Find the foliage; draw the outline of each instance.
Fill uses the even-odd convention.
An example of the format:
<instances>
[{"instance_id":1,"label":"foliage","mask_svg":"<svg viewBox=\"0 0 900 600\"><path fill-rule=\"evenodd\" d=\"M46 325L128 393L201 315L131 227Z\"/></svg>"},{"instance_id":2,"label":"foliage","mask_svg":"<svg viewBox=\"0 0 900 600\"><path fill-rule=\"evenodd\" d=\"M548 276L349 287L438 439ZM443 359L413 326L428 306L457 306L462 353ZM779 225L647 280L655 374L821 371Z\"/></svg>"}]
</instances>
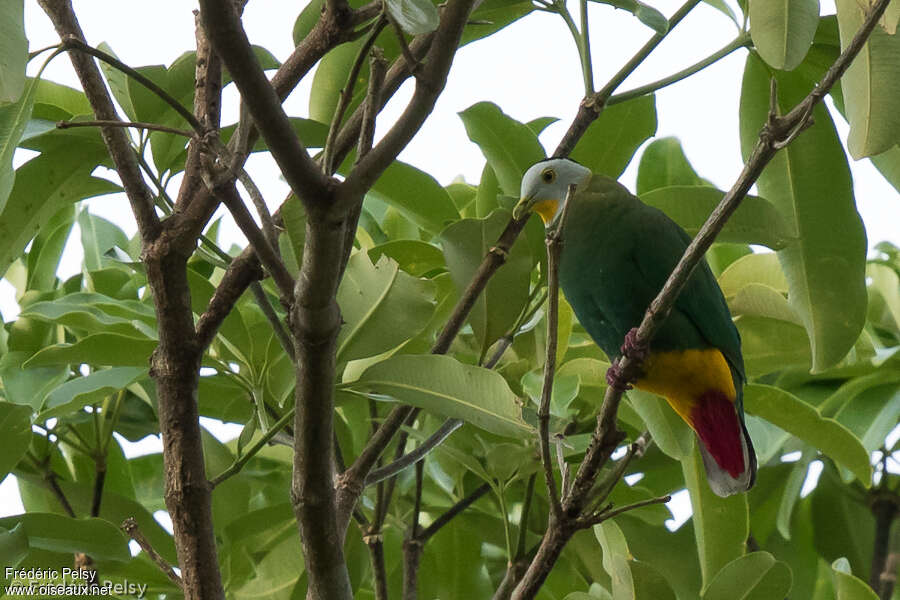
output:
<instances>
[{"instance_id":1,"label":"foliage","mask_svg":"<svg viewBox=\"0 0 900 600\"><path fill-rule=\"evenodd\" d=\"M858 600L877 597L863 580L878 582L877 529L886 527L868 507L876 496L899 501L890 435L900 421L900 249L885 241L867 260L865 227L856 212L848 161L833 121L848 116L850 155L871 157L887 179L900 189L900 39L896 1L832 97L834 107L815 108L815 122L774 159L708 254L740 331L749 381L744 402L760 465L758 484L748 494L721 500L709 491L690 430L657 398L632 390L618 414L629 441L649 430L655 443L629 465L608 499L617 507L687 490L694 516L674 532L666 528L669 510L655 504L627 512L572 538L537 597L549 600L793 598ZM362 207L353 250L336 293L343 320L335 357L335 436L348 463L364 450L374 427L400 402L419 408L383 460L426 443L447 416L466 423L429 453L420 471L405 469L391 484L368 487L358 507L367 524L350 527L344 552L355 597L375 598L378 578L366 545L383 544L384 577L393 598L403 586L403 539L422 540L418 579L422 598L488 598L513 564L529 559L547 526L548 503L535 432L546 343L546 261L542 227L535 217L508 251L445 357L428 353L455 304L506 226L525 168L548 154L537 134L550 120L523 124L492 103L474 100L459 122L487 159L480 182L443 185L411 165L394 161L375 181ZM5 2L0 17L0 270L15 289L21 312L0 329L0 476L16 475L26 514L0 519L0 563L21 568L68 568L75 552L89 553L102 579L148 582L151 597L178 597L177 589L144 554L132 556L118 527L131 516L163 560L176 564L174 539L152 517L165 506L162 455L126 457L120 442L158 434L159 391L147 365L161 337L140 240L90 212L88 198L121 191L119 186L91 174L111 159L96 127L56 129L52 122L94 119L84 92L23 75L21 2ZM309 584L289 495L293 453L281 444L294 407L295 367L265 313L270 307L285 321L282 291L267 277L257 298L242 295L204 353L197 395L200 416L243 424L240 437L225 444L202 432L206 475L214 481L212 516L222 580L228 597L300 598ZM747 55L740 104L742 148L747 155L770 111L770 78L777 80L776 108L785 113L816 83L864 19L858 2L839 0L837 16L819 16L815 0L772 2L744 2L754 46ZM638 163L637 194L695 234L722 196L688 161L677 139L654 139L658 114L652 92L611 106L588 129L571 154L596 172L618 177L630 162ZM586 451L610 363L562 303L550 422L561 464L576 469ZM363 43L359 40L332 49L317 66L308 116L291 120L301 141L310 149L325 146L343 86ZM186 169L187 138L162 130L131 137L157 190L159 211L169 212L170 178ZM193 316L203 316L237 250L221 251L214 223L186 264ZM374 41L393 62L410 50L398 35L426 35L439 26L438 2L387 0L385 9L399 29L384 28ZM171 127L188 126L171 106L114 67L103 64L108 85L129 118ZM509 24L535 9L569 15L560 3L485 0L461 36L464 44ZM193 101L196 54L190 51L170 65L136 69L188 107ZM303 262L308 222L303 206L294 198L281 209L281 258L293 276ZM64 246L77 222L85 255L82 273L63 281L55 277ZM602 3L627 10L662 36L670 25L649 3L615 1ZM322 4L313 2L299 16L294 32L298 42L311 33ZM466 498L475 500L444 527L419 535ZM369 67L355 81L349 111L364 102ZM37 150L38 156L13 169L15 147ZM256 49L264 65L278 66L269 53ZM610 463L600 475L603 482L621 463Z\"/></svg>"}]
</instances>

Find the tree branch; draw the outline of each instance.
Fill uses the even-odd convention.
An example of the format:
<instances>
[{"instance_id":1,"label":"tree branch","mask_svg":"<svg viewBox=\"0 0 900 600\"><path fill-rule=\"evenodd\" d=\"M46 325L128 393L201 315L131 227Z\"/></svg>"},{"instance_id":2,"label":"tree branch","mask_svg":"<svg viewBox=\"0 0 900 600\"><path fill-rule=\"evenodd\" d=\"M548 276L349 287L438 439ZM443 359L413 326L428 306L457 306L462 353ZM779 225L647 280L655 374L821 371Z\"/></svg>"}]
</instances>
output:
<instances>
[{"instance_id":1,"label":"tree branch","mask_svg":"<svg viewBox=\"0 0 900 600\"><path fill-rule=\"evenodd\" d=\"M294 408L292 407L283 415L249 448L226 469L210 481L210 487L214 488L221 483L230 477L240 472L247 463L277 434L290 423L294 415Z\"/></svg>"},{"instance_id":2,"label":"tree branch","mask_svg":"<svg viewBox=\"0 0 900 600\"><path fill-rule=\"evenodd\" d=\"M194 132L151 123L114 120L92 120L88 121L59 121L55 124L57 129L65 129L81 127L109 127L134 128L175 134L190 138L194 138Z\"/></svg>"},{"instance_id":3,"label":"tree branch","mask_svg":"<svg viewBox=\"0 0 900 600\"><path fill-rule=\"evenodd\" d=\"M549 445L549 431L550 405L553 387L558 339L558 309L559 285L558 278L560 253L564 242L562 233L576 186L571 184L567 190L563 210L558 222L546 237L546 243L548 262L548 305L546 350L541 398L538 412L540 452L551 512L555 520L561 520L563 517L559 494L556 488ZM563 493L567 492L564 485Z\"/></svg>"},{"instance_id":4,"label":"tree branch","mask_svg":"<svg viewBox=\"0 0 900 600\"><path fill-rule=\"evenodd\" d=\"M113 160L136 218L142 241L146 244L156 238L160 231L160 222L154 208L153 196L143 180L127 134L119 127L101 127L101 134ZM106 121L119 119L98 68L88 55L82 52L70 52L69 57L97 119ZM65 47L78 48L85 46L83 33L72 9L70 0L39 0L40 5L51 20Z\"/></svg>"},{"instance_id":5,"label":"tree branch","mask_svg":"<svg viewBox=\"0 0 900 600\"><path fill-rule=\"evenodd\" d=\"M308 205L317 204L322 205L328 198L329 181L310 157L302 143L295 134L281 105L281 100L261 69L246 34L230 0L200 0L201 14L207 35L232 76L244 103L293 192Z\"/></svg>"},{"instance_id":6,"label":"tree branch","mask_svg":"<svg viewBox=\"0 0 900 600\"><path fill-rule=\"evenodd\" d=\"M195 239L185 240L164 231L155 210L153 197L142 177L138 161L125 131L117 127L102 127L101 134L122 181L137 221L142 241L142 257L149 286L153 293L160 341L150 360L150 375L156 380L159 424L162 435L165 482L165 501L172 520L176 547L185 584L184 591L187 599L224 597L212 524L211 497L206 478L196 396L203 347L197 344L186 269L187 258L193 252ZM88 56L85 52L70 52L70 58L97 120L115 120L117 115L96 64ZM87 47L69 0L39 0L66 45L83 49Z\"/></svg>"},{"instance_id":7,"label":"tree branch","mask_svg":"<svg viewBox=\"0 0 900 600\"><path fill-rule=\"evenodd\" d=\"M687 78L695 74L739 49L753 45L749 33L743 32L724 47L709 56L678 72L654 82L611 96L605 106L610 106L652 93Z\"/></svg>"},{"instance_id":8,"label":"tree branch","mask_svg":"<svg viewBox=\"0 0 900 600\"><path fill-rule=\"evenodd\" d=\"M245 251L230 263L221 281L217 287L205 311L198 320L196 326L198 344L205 349L210 345L219 328L231 311L247 287L263 278L265 274L255 253Z\"/></svg>"},{"instance_id":9,"label":"tree branch","mask_svg":"<svg viewBox=\"0 0 900 600\"><path fill-rule=\"evenodd\" d=\"M379 142L354 168L340 187L337 205L349 205L374 183L418 131L433 109L437 99L443 89L464 28L475 3L475 0L449 0L442 10L440 23L426 58L424 67L417 73L415 90L411 100L397 121Z\"/></svg>"},{"instance_id":10,"label":"tree branch","mask_svg":"<svg viewBox=\"0 0 900 600\"><path fill-rule=\"evenodd\" d=\"M457 502L430 525L422 531L418 537L423 543L427 541L443 527L448 524L451 520L487 493L491 489L489 484L484 483L473 491L468 495Z\"/></svg>"},{"instance_id":11,"label":"tree branch","mask_svg":"<svg viewBox=\"0 0 900 600\"><path fill-rule=\"evenodd\" d=\"M140 547L157 566L179 589L183 590L183 582L181 578L160 554L156 552L150 543L140 530L136 520L132 517L127 517L120 526L126 533L130 537L137 542Z\"/></svg>"},{"instance_id":12,"label":"tree branch","mask_svg":"<svg viewBox=\"0 0 900 600\"><path fill-rule=\"evenodd\" d=\"M221 117L222 67L221 59L215 54L203 29L199 12L194 10L196 50L196 59L194 91L194 114L201 126L208 130L215 131L219 129ZM192 140L188 148L184 174L175 205L175 213L181 213L187 205L195 199L197 193L205 188L202 180L203 168L202 154L204 150L201 140ZM204 225L208 219L200 217Z\"/></svg>"},{"instance_id":13,"label":"tree branch","mask_svg":"<svg viewBox=\"0 0 900 600\"><path fill-rule=\"evenodd\" d=\"M569 155L590 124L599 117L613 92L647 57L701 0L688 0L669 20L668 27L665 33L656 33L604 86L601 90L587 97L582 101L577 115L554 152L554 157L564 157Z\"/></svg>"},{"instance_id":14,"label":"tree branch","mask_svg":"<svg viewBox=\"0 0 900 600\"><path fill-rule=\"evenodd\" d=\"M227 207L262 263L272 276L284 300L288 305L293 297L295 282L293 278L287 270L276 249L272 247L249 213L234 184L227 179L224 183L210 181L207 185L213 192Z\"/></svg>"},{"instance_id":15,"label":"tree branch","mask_svg":"<svg viewBox=\"0 0 900 600\"><path fill-rule=\"evenodd\" d=\"M463 420L450 418L445 421L436 431L413 450L385 466L372 470L365 479L365 487L379 483L397 474L424 459L432 450L438 446L449 436L463 425Z\"/></svg>"},{"instance_id":16,"label":"tree branch","mask_svg":"<svg viewBox=\"0 0 900 600\"><path fill-rule=\"evenodd\" d=\"M376 39L387 23L386 17L382 16L374 25L359 50L348 75L347 80L339 96L338 104L334 112L323 151L323 167L326 173L333 174L338 166L334 160L334 143L347 109L352 99L354 89L364 62Z\"/></svg>"}]
</instances>

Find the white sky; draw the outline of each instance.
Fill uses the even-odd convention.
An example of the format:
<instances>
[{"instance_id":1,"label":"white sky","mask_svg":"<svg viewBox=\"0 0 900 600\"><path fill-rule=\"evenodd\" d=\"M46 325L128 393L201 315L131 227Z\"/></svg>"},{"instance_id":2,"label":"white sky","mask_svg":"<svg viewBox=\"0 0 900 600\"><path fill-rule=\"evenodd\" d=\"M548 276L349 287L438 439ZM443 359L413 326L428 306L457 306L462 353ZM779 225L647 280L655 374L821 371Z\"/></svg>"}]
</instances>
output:
<instances>
[{"instance_id":1,"label":"white sky","mask_svg":"<svg viewBox=\"0 0 900 600\"><path fill-rule=\"evenodd\" d=\"M484 160L477 146L468 140L458 112L479 101L491 101L520 122L548 115L562 120L547 129L540 139L551 153L576 112L583 89L576 49L560 17L537 11L495 35L465 47L457 54L447 86L432 116L400 158L435 176L443 185L462 174L468 182L478 183ZM738 105L745 50L740 50L706 70L657 94L658 136L678 136L698 173L727 190L742 168L738 135ZM91 46L106 41L123 61L132 66L168 64L194 45L193 0L119 0L112 2L73 0L75 10ZM676 72L721 48L735 37L737 29L725 15L702 3L674 30L655 53L620 88L620 92ZM591 33L596 85L600 87L653 33L626 12L590 2ZM886 238L900 244L900 197L867 160L851 163L858 207L867 227L870 246ZM291 31L301 3L270 0L250 0L243 20L251 41L266 47L281 61L293 50ZM246 167L273 209L283 199L288 189L269 158L256 154ZM26 0L26 27L31 50L59 43L51 24L33 0ZM91 211L114 221L130 235L136 229L123 195L114 195L90 201ZM407 83L379 117L377 136L400 114L412 91ZM65 277L79 271L81 254L76 224L59 274ZM58 57L44 73L49 79L77 87L77 80L66 57ZM22 510L11 476L0 487L0 514L15 514ZM290 115L307 116L310 76L284 104ZM18 313L12 287L4 281L0 283L0 311L8 322ZM234 122L238 110L232 85L226 89L224 123ZM653 0L649 3L669 16L681 5L681 1ZM631 164L621 181L633 189L637 164ZM834 13L833 0L823 0L823 13ZM675 508L681 521L689 516L689 507ZM837 117L837 127L845 139L848 126ZM223 228L223 233L242 239L234 227ZM218 432L230 438L235 430ZM169 191L177 191L178 177ZM577 2L570 7L577 16ZM31 64L31 75L39 65ZM26 160L26 152L16 158Z\"/></svg>"}]
</instances>

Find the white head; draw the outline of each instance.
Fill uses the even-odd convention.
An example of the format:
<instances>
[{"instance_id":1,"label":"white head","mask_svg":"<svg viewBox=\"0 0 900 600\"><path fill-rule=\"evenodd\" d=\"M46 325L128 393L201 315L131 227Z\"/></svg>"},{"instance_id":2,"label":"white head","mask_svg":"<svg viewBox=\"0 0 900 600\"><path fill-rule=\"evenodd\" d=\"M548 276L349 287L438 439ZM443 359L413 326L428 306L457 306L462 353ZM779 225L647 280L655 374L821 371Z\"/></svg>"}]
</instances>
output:
<instances>
[{"instance_id":1,"label":"white head","mask_svg":"<svg viewBox=\"0 0 900 600\"><path fill-rule=\"evenodd\" d=\"M546 227L550 225L560 213L570 184L582 185L593 175L589 169L571 160L563 158L551 158L536 163L527 170L522 179L520 200L512 212L517 219L534 210L540 215Z\"/></svg>"}]
</instances>

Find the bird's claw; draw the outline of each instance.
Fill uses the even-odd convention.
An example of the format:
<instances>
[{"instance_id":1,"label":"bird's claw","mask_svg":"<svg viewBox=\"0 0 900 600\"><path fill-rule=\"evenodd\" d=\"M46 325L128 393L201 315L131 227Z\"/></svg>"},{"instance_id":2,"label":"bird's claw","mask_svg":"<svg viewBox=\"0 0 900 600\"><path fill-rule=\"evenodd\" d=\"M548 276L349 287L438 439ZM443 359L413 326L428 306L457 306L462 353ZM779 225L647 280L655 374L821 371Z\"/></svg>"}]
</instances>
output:
<instances>
[{"instance_id":1,"label":"bird's claw","mask_svg":"<svg viewBox=\"0 0 900 600\"><path fill-rule=\"evenodd\" d=\"M624 342L620 349L623 356L627 356L640 362L644 362L649 355L649 346L644 342L638 340L638 332L637 328L632 328L627 333L624 339Z\"/></svg>"},{"instance_id":2,"label":"bird's claw","mask_svg":"<svg viewBox=\"0 0 900 600\"><path fill-rule=\"evenodd\" d=\"M608 385L614 389L624 392L633 388L624 378L619 360L617 358L608 369L606 373L606 380Z\"/></svg>"}]
</instances>

